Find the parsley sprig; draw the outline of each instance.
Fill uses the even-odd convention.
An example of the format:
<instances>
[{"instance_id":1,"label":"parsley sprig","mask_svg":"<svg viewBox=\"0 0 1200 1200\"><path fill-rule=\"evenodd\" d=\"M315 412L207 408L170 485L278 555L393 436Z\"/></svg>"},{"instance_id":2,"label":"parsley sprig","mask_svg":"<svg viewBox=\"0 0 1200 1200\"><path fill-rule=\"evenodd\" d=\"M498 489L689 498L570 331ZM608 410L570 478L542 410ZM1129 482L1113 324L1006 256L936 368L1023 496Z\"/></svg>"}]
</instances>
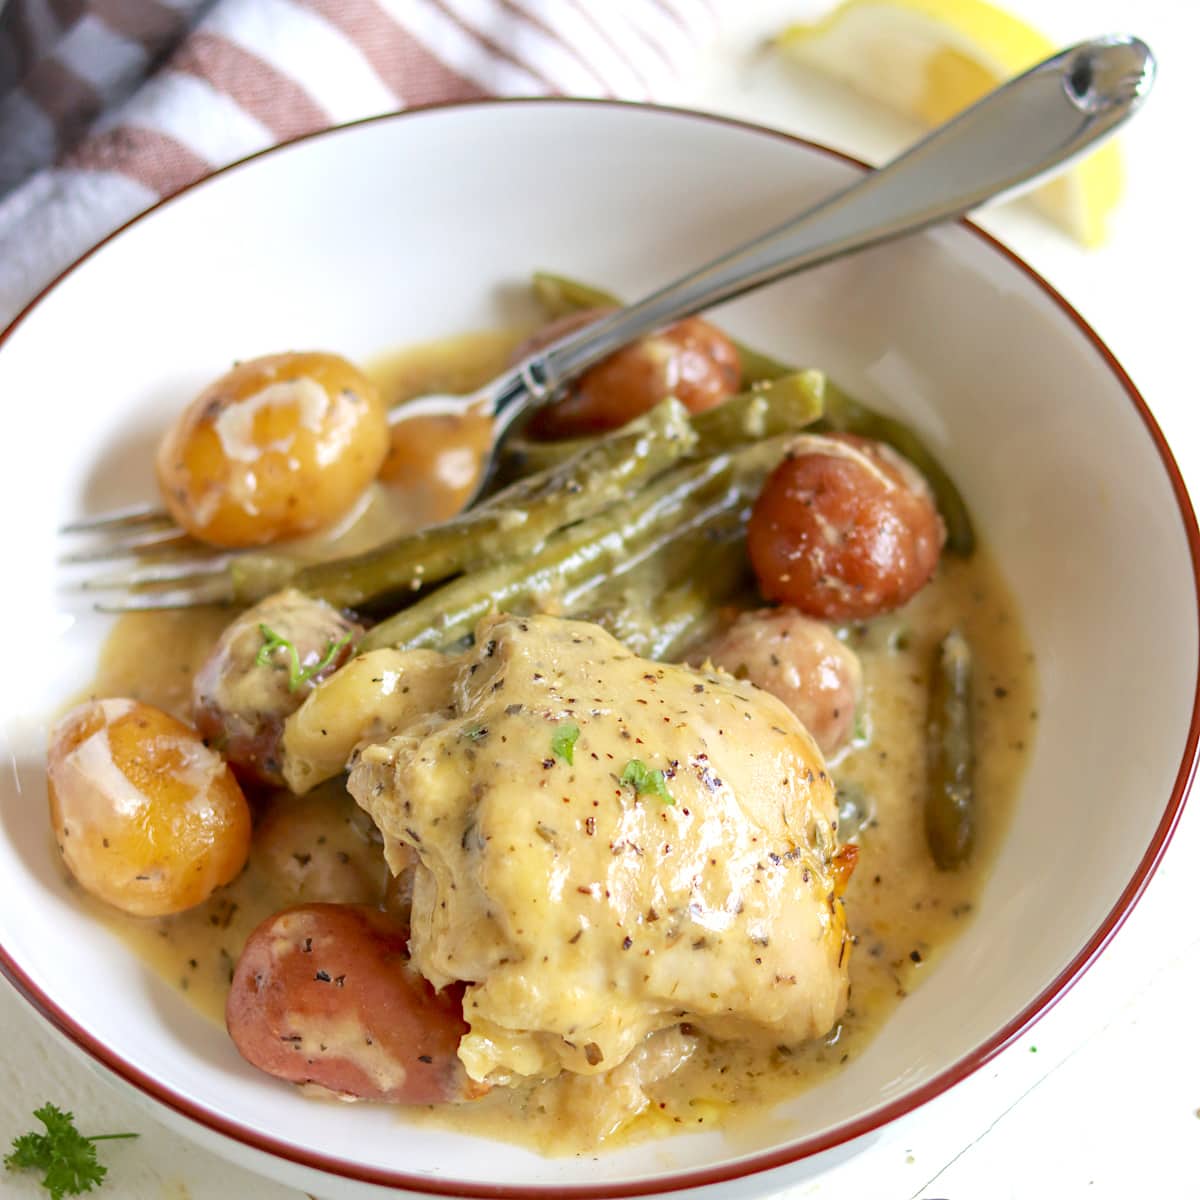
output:
<instances>
[{"instance_id":1,"label":"parsley sprig","mask_svg":"<svg viewBox=\"0 0 1200 1200\"><path fill-rule=\"evenodd\" d=\"M340 651L350 642L353 635L349 634L336 641L330 640L318 662L307 668L302 667L298 650L292 641L283 637L261 622L258 629L264 641L255 658L255 665L260 666L271 665L275 650L283 648L288 653L289 691L294 692L332 664Z\"/></svg>"},{"instance_id":2,"label":"parsley sprig","mask_svg":"<svg viewBox=\"0 0 1200 1200\"><path fill-rule=\"evenodd\" d=\"M665 773L659 769L648 769L641 760L631 759L626 765L620 777L621 786L631 786L638 796L649 794L658 796L666 806L674 806L675 800L667 787Z\"/></svg>"},{"instance_id":3,"label":"parsley sprig","mask_svg":"<svg viewBox=\"0 0 1200 1200\"><path fill-rule=\"evenodd\" d=\"M554 755L565 760L569 765L573 765L573 755L575 745L580 735L580 727L573 721L564 721L557 726L551 740L551 750Z\"/></svg>"},{"instance_id":4,"label":"parsley sprig","mask_svg":"<svg viewBox=\"0 0 1200 1200\"><path fill-rule=\"evenodd\" d=\"M4 1166L10 1170L30 1169L43 1172L42 1187L56 1200L90 1191L102 1183L108 1169L98 1161L95 1143L104 1140L137 1138L137 1133L118 1133L85 1137L77 1131L72 1113L62 1111L49 1102L32 1113L45 1129L45 1133L29 1132L14 1138L10 1153L4 1157Z\"/></svg>"}]
</instances>

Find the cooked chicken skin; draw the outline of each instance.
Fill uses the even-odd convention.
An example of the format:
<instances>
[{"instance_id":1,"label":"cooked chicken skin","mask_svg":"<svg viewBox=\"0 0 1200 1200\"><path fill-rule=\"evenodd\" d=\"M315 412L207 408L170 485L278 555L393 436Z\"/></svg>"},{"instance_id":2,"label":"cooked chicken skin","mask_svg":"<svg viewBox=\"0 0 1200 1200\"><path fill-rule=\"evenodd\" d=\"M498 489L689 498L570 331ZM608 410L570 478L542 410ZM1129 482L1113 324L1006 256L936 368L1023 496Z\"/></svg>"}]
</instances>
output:
<instances>
[{"instance_id":1,"label":"cooked chicken skin","mask_svg":"<svg viewBox=\"0 0 1200 1200\"><path fill-rule=\"evenodd\" d=\"M496 617L482 622L453 682L451 704L356 757L348 787L383 832L389 860L419 856L413 901L411 950L414 963L435 986L467 980L463 1014L471 1027L458 1052L472 1078L493 1083L560 1072L599 1073L615 1068L652 1032L685 1023L716 1036L794 1043L828 1032L846 1005L849 939L832 878L834 792L815 742L781 701L729 677L639 659L597 626L549 617Z\"/></svg>"}]
</instances>

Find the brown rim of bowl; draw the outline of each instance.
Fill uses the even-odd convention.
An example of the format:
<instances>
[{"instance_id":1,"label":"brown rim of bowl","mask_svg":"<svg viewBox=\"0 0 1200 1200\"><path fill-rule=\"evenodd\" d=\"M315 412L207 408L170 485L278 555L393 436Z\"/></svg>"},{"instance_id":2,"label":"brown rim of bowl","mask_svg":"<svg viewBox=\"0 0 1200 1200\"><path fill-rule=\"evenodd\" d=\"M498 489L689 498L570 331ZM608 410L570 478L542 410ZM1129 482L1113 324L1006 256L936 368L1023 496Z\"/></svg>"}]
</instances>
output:
<instances>
[{"instance_id":1,"label":"brown rim of bowl","mask_svg":"<svg viewBox=\"0 0 1200 1200\"><path fill-rule=\"evenodd\" d=\"M1115 935L1146 888L1163 855L1179 820L1195 771L1200 729L1200 663L1187 738L1169 801L1139 866L1100 926L1068 964L1020 1013L967 1055L911 1092L836 1128L732 1163L633 1181L596 1185L489 1185L389 1171L322 1154L259 1134L173 1091L117 1055L78 1024L33 983L0 944L0 971L26 1000L61 1034L120 1078L174 1112L247 1147L310 1169L356 1182L432 1195L488 1200L615 1200L714 1185L780 1168L857 1139L920 1107L979 1069L1020 1036L1069 990ZM43 298L105 245L174 200L224 174L277 151L363 125L399 120L448 109L471 109L513 104L626 108L715 123L788 142L864 170L871 167L861 160L807 139L742 120L699 111L625 101L532 97L514 99L452 102L375 116L306 134L238 160L170 195L117 228L49 282L0 334L0 348ZM1157 450L1173 490L1191 554L1193 577L1200 599L1200 532L1183 477L1162 433L1139 391L1096 332L1061 294L1009 248L965 218L958 223L1025 274L1066 315L1104 361L1129 398Z\"/></svg>"}]
</instances>

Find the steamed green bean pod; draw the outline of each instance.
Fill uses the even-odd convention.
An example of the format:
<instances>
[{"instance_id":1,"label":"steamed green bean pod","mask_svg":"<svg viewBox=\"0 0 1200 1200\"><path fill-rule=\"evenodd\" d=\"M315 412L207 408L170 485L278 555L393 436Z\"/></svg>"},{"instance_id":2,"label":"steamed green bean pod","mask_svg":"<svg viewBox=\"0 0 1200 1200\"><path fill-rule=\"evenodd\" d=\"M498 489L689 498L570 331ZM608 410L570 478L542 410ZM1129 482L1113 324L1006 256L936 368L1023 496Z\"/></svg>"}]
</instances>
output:
<instances>
[{"instance_id":1,"label":"steamed green bean pod","mask_svg":"<svg viewBox=\"0 0 1200 1200\"><path fill-rule=\"evenodd\" d=\"M719 405L693 416L692 423L697 436L696 456L711 454L730 447L809 428L824 415L827 380L823 372L809 369L790 373L755 385Z\"/></svg>"},{"instance_id":2,"label":"steamed green bean pod","mask_svg":"<svg viewBox=\"0 0 1200 1200\"><path fill-rule=\"evenodd\" d=\"M679 539L670 552L653 555L600 590L584 618L596 621L641 657L668 661L677 659L682 652L716 625L720 607L743 592L749 578L743 538L744 513L735 509L722 518Z\"/></svg>"},{"instance_id":3,"label":"steamed green bean pod","mask_svg":"<svg viewBox=\"0 0 1200 1200\"><path fill-rule=\"evenodd\" d=\"M620 307L622 302L616 295L594 286L559 274L538 271L533 273L531 285L534 297L549 318L553 319L588 308Z\"/></svg>"},{"instance_id":4,"label":"steamed green bean pod","mask_svg":"<svg viewBox=\"0 0 1200 1200\"><path fill-rule=\"evenodd\" d=\"M670 399L605 440L591 443L569 459L516 482L481 505L445 523L404 536L355 556L303 566L275 556L253 555L234 561L232 575L238 602L251 602L289 585L337 606L355 608L393 595L411 593L488 562L533 550L556 530L602 510L679 460L695 446L696 438L682 405Z\"/></svg>"},{"instance_id":5,"label":"steamed green bean pod","mask_svg":"<svg viewBox=\"0 0 1200 1200\"><path fill-rule=\"evenodd\" d=\"M936 865L943 870L959 867L970 855L976 837L976 810L974 780L975 754L972 703L972 652L961 631L952 630L936 646L929 687L927 725L927 785L925 811L926 840Z\"/></svg>"},{"instance_id":6,"label":"steamed green bean pod","mask_svg":"<svg viewBox=\"0 0 1200 1200\"><path fill-rule=\"evenodd\" d=\"M655 623L655 634L646 642L642 653L644 657L661 661L676 661L689 648L714 629L718 622L717 604L727 598L722 587L710 580L695 580L680 584L657 600L650 611L650 617Z\"/></svg>"},{"instance_id":7,"label":"steamed green bean pod","mask_svg":"<svg viewBox=\"0 0 1200 1200\"><path fill-rule=\"evenodd\" d=\"M690 418L697 441L691 452L693 457L705 457L754 441L810 427L823 416L828 382L822 372L810 369L790 373L775 380L756 385ZM552 441L538 441L515 438L505 452L505 469L510 477L547 469L595 444L598 438L583 438Z\"/></svg>"},{"instance_id":8,"label":"steamed green bean pod","mask_svg":"<svg viewBox=\"0 0 1200 1200\"><path fill-rule=\"evenodd\" d=\"M568 615L586 610L590 597L624 570L630 570L651 554L663 552L678 537L748 503L785 451L787 438L772 439L732 453L675 467L624 501L551 536L539 551L522 559L508 559L452 581L371 629L359 649L382 647L449 649L469 636L480 618L494 609L520 612L541 607Z\"/></svg>"},{"instance_id":9,"label":"steamed green bean pod","mask_svg":"<svg viewBox=\"0 0 1200 1200\"><path fill-rule=\"evenodd\" d=\"M965 503L954 482L916 433L902 422L864 406L831 383L824 390L825 414L814 426L814 431L847 432L887 443L912 462L928 481L947 531L946 547L954 554L965 557L973 552L975 544L973 526ZM619 299L609 293L564 276L540 272L534 275L532 286L535 297L551 317L589 307L620 305ZM752 384L775 380L794 372L795 368L734 340L742 366L743 382Z\"/></svg>"}]
</instances>

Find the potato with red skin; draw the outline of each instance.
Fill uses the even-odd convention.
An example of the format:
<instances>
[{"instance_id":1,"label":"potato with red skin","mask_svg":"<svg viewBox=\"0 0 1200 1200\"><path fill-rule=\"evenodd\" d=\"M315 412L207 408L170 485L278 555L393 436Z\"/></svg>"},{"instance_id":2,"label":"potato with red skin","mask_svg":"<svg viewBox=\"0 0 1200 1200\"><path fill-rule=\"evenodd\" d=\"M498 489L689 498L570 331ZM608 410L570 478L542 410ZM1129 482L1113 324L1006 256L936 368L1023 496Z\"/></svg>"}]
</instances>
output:
<instances>
[{"instance_id":1,"label":"potato with red skin","mask_svg":"<svg viewBox=\"0 0 1200 1200\"><path fill-rule=\"evenodd\" d=\"M768 479L752 511L747 532L748 551L763 597L793 606L808 615L828 620L868 619L903 605L934 576L946 531L926 481L909 462L887 445L847 433L825 436L803 435Z\"/></svg>"},{"instance_id":2,"label":"potato with red skin","mask_svg":"<svg viewBox=\"0 0 1200 1200\"><path fill-rule=\"evenodd\" d=\"M291 588L270 596L240 615L225 629L193 679L192 716L199 731L245 778L276 786L284 784L279 747L286 719L299 708L314 687L348 660L365 629L325 602L309 597ZM258 661L266 644L264 627L295 647L300 672L314 671L301 682L294 681L291 652L284 645L265 652L265 662Z\"/></svg>"},{"instance_id":3,"label":"potato with red skin","mask_svg":"<svg viewBox=\"0 0 1200 1200\"><path fill-rule=\"evenodd\" d=\"M856 709L862 695L862 669L857 656L827 625L786 607L741 614L736 621L709 641L699 657L781 699L805 726L827 758L841 749L853 735Z\"/></svg>"},{"instance_id":4,"label":"potato with red skin","mask_svg":"<svg viewBox=\"0 0 1200 1200\"><path fill-rule=\"evenodd\" d=\"M160 916L183 911L205 901L215 889L232 881L244 866L250 847L251 819L248 803L227 764L187 725L159 709L132 699L113 698L86 702L69 712L51 731L47 760L48 792L52 827L66 866L84 889L116 908L137 916Z\"/></svg>"},{"instance_id":5,"label":"potato with red skin","mask_svg":"<svg viewBox=\"0 0 1200 1200\"><path fill-rule=\"evenodd\" d=\"M536 413L528 425L531 436L549 441L595 434L618 428L648 411L668 396L673 396L693 413L713 407L739 390L741 371L737 350L725 334L704 320L693 316L629 344L585 371L560 400ZM603 308L569 314L549 324L518 348L513 358L517 362L610 311Z\"/></svg>"},{"instance_id":6,"label":"potato with red skin","mask_svg":"<svg viewBox=\"0 0 1200 1200\"><path fill-rule=\"evenodd\" d=\"M383 857L382 838L368 815L350 797L340 780L331 781L301 797L282 790L270 793L256 807L254 835L250 861L284 903L297 904L307 902L382 905L394 879Z\"/></svg>"},{"instance_id":7,"label":"potato with red skin","mask_svg":"<svg viewBox=\"0 0 1200 1200\"><path fill-rule=\"evenodd\" d=\"M232 1039L245 1060L273 1076L298 1084L315 1084L343 1097L403 1104L430 1104L475 1098L487 1089L470 1081L456 1055L459 1042L468 1027L462 1016L462 986L437 991L410 965L407 947L409 929L378 909L353 905L309 904L279 912L260 924L249 937L237 965L226 1002L226 1024Z\"/></svg>"}]
</instances>

